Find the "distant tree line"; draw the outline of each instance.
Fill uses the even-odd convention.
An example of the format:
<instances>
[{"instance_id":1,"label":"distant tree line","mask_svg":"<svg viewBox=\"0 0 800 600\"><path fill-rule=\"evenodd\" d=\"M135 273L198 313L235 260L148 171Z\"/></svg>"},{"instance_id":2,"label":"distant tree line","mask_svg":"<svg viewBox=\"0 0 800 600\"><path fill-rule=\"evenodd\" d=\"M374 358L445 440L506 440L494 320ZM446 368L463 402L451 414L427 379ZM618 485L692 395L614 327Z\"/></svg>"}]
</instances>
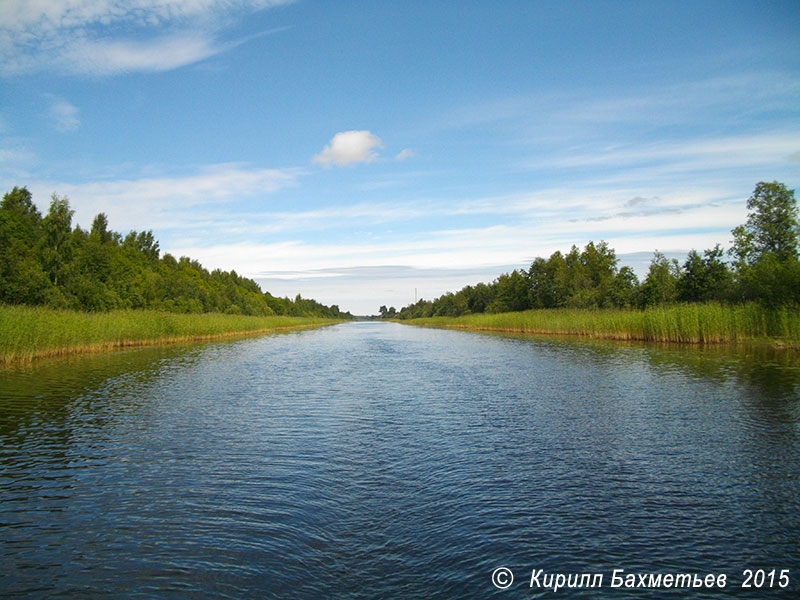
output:
<instances>
[{"instance_id":1,"label":"distant tree line","mask_svg":"<svg viewBox=\"0 0 800 600\"><path fill-rule=\"evenodd\" d=\"M8 304L45 305L50 307L92 311L133 308L153 309L185 313L214 312L251 315L317 316L349 319L350 313L342 313L336 305L328 307L299 295L293 300L275 297L262 291L255 281L238 275L235 271L207 270L195 260L185 257L176 258L169 254L160 255L159 245L151 231L131 231L124 236L109 229L106 215L101 213L96 216L89 231L71 225L73 213L66 198L54 194L47 214L42 216L32 200L31 193L24 187L16 187L4 195L0 208L0 302Z\"/></svg>"},{"instance_id":2,"label":"distant tree line","mask_svg":"<svg viewBox=\"0 0 800 600\"><path fill-rule=\"evenodd\" d=\"M557 251L548 258L536 258L527 270L522 269L503 274L489 284L479 283L429 301L424 299L400 309L380 307L380 317L406 319L436 316L456 316L473 313L494 313L546 308L605 308L609 307L642 308L663 304L717 301L731 303L754 301L768 306L791 305L800 306L800 277L798 209L793 190L788 190L784 184L759 182L747 203L748 215L746 223L733 229L733 245L727 253L718 245L701 253L692 250L682 265L656 251L644 280L640 281L630 267L619 267L615 251L605 242L590 242L581 250L573 245L567 255Z\"/></svg>"}]
</instances>

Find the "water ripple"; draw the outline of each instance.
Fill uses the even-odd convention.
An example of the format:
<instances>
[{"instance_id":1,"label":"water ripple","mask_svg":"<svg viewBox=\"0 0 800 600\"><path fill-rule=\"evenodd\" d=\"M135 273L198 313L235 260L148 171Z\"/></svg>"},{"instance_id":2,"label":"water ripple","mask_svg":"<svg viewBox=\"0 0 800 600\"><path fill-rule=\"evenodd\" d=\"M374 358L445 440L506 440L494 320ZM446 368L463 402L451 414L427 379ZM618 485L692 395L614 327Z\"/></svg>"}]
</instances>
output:
<instances>
[{"instance_id":1,"label":"water ripple","mask_svg":"<svg viewBox=\"0 0 800 600\"><path fill-rule=\"evenodd\" d=\"M146 349L42 363L40 367L0 372L0 586L7 597L177 598L384 597L468 598L504 595L490 585L491 570L505 564L518 573L526 597L538 597L524 582L533 567L555 572L675 571L740 573L746 567L796 568L800 561L800 367L777 356L742 357L735 352L478 335L377 323L354 323L321 330L167 349ZM636 598L672 596L664 590L638 591ZM793 581L793 590L770 590L770 598L800 590Z\"/></svg>"}]
</instances>

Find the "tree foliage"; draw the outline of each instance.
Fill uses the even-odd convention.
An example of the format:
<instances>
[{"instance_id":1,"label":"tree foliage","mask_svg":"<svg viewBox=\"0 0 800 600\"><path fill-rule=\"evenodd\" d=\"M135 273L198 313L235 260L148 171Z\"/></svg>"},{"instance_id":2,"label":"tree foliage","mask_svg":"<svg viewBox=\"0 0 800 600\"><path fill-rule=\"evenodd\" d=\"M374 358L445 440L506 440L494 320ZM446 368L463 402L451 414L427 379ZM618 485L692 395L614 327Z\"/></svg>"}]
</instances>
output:
<instances>
[{"instance_id":1,"label":"tree foliage","mask_svg":"<svg viewBox=\"0 0 800 600\"><path fill-rule=\"evenodd\" d=\"M730 252L736 259L735 277L740 298L744 300L757 300L771 306L789 303L800 304L800 260L798 256L798 242L800 235L797 201L794 196L794 190L788 190L784 184L776 182L768 183L760 182L747 202L748 214L747 222L735 228L732 232L734 239Z\"/></svg>"},{"instance_id":2,"label":"tree foliage","mask_svg":"<svg viewBox=\"0 0 800 600\"><path fill-rule=\"evenodd\" d=\"M176 259L168 254L161 255L158 242L151 231L131 231L124 236L109 229L107 216L101 213L96 216L89 232L72 225L72 211L67 198L53 195L47 216L41 217L27 189L15 187L3 197L0 207L0 302L8 304L28 304L93 311L103 311L122 308L144 308L187 313L217 312L230 314L350 317L336 306L327 307L313 300L297 297L293 300L275 297L262 291L255 281L239 276L235 271L207 270L198 262L187 257Z\"/></svg>"},{"instance_id":3,"label":"tree foliage","mask_svg":"<svg viewBox=\"0 0 800 600\"><path fill-rule=\"evenodd\" d=\"M752 265L766 255L772 255L780 262L798 258L798 238L800 231L798 224L798 210L793 190L788 190L784 184L777 182L768 183L760 182L747 202L748 216L746 223L737 227L732 231L734 238L732 252L740 262Z\"/></svg>"}]
</instances>

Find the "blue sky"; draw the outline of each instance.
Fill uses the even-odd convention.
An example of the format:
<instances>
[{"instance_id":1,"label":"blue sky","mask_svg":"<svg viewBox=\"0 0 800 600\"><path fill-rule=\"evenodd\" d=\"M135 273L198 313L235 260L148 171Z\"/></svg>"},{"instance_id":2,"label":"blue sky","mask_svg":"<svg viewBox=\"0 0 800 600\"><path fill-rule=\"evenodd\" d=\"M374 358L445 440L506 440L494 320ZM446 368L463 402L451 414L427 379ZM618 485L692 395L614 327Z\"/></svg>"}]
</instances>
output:
<instances>
[{"instance_id":1,"label":"blue sky","mask_svg":"<svg viewBox=\"0 0 800 600\"><path fill-rule=\"evenodd\" d=\"M401 307L419 297L431 298L530 264L534 257L604 239L641 274L655 249L677 256L730 241L730 229L746 220L746 200L759 180L779 180L796 189L800 180L800 2L466 2L284 2L272 0L0 0L0 186L27 185L43 213L53 192L69 197L78 224L87 228L95 214L105 211L115 231L152 229L163 251L195 258L209 268L233 269L258 281L272 294L311 297L359 314L373 314L383 304Z\"/></svg>"}]
</instances>

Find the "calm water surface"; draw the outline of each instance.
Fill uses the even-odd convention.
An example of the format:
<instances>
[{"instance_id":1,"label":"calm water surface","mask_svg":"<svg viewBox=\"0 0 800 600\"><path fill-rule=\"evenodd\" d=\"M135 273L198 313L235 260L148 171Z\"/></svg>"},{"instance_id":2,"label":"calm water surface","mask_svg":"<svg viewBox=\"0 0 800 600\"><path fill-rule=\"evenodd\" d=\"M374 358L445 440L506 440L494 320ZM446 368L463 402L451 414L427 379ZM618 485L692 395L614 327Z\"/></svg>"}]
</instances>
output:
<instances>
[{"instance_id":1,"label":"calm water surface","mask_svg":"<svg viewBox=\"0 0 800 600\"><path fill-rule=\"evenodd\" d=\"M582 593L562 589L557 596L658 598L687 596L794 597L800 589L800 368L797 353L754 350L671 348L493 336L375 323L351 323L317 330L195 346L143 349L45 362L0 374L0 595L12 598L524 598L553 596L553 592L528 588L532 568L551 573L604 573L603 588ZM610 589L611 572L619 568L638 573L726 573L730 582L724 592ZM790 569L790 588L748 591L739 588L744 568ZM491 573L502 565L514 571L515 583L504 592L492 586Z\"/></svg>"}]
</instances>

